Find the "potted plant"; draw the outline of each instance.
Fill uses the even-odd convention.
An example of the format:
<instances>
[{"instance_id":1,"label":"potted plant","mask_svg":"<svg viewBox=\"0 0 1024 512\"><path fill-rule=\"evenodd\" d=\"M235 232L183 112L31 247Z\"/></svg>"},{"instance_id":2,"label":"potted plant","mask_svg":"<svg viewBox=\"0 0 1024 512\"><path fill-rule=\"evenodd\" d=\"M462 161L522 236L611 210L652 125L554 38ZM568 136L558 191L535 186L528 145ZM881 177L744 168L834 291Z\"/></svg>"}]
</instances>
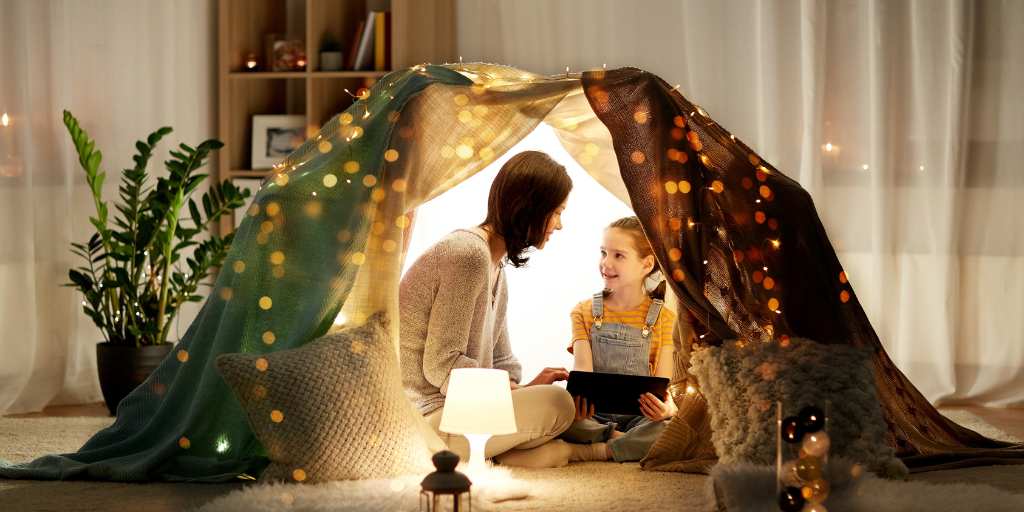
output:
<instances>
[{"instance_id":1,"label":"potted plant","mask_svg":"<svg viewBox=\"0 0 1024 512\"><path fill-rule=\"evenodd\" d=\"M341 70L343 66L342 51L341 47L337 40L330 34L326 34L321 42L320 50L320 71L336 71Z\"/></svg>"},{"instance_id":2,"label":"potted plant","mask_svg":"<svg viewBox=\"0 0 1024 512\"><path fill-rule=\"evenodd\" d=\"M220 217L243 205L250 192L241 190L228 180L214 184L201 197L201 207L190 196L208 176L197 172L211 152L224 146L216 139L206 140L194 148L184 144L170 152L171 158L165 162L168 176L157 178L154 187L148 183L147 165L158 142L173 130L165 126L150 134L145 141L137 141L133 168L123 169L115 207L117 211L112 220L101 190L107 174L101 170L102 155L71 113L64 110L63 119L73 142L93 197L97 215L89 219L95 231L85 243L72 243L72 251L84 260L84 264L69 271L70 286L78 289L84 297L83 309L103 334L104 341L97 345L97 361L101 387L107 406L113 416L122 398L144 381L170 351L172 344L168 339L170 328L182 305L203 300L197 289L213 268L219 267L227 254L233 234L220 237L210 231ZM183 259L182 252L193 247L192 255ZM181 216L187 204L188 217Z\"/></svg>"}]
</instances>

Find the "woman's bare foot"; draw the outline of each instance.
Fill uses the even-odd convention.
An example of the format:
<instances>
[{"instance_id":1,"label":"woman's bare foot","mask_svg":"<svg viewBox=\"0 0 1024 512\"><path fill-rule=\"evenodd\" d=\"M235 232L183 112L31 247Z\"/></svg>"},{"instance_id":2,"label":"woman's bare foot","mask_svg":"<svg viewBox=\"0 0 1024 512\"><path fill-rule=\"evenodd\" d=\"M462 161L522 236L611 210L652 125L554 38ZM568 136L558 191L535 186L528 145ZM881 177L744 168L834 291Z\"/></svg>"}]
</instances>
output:
<instances>
[{"instance_id":1,"label":"woman's bare foot","mask_svg":"<svg viewBox=\"0 0 1024 512\"><path fill-rule=\"evenodd\" d=\"M613 430L611 434L610 439L614 439L622 436L625 434L622 432L617 430Z\"/></svg>"}]
</instances>

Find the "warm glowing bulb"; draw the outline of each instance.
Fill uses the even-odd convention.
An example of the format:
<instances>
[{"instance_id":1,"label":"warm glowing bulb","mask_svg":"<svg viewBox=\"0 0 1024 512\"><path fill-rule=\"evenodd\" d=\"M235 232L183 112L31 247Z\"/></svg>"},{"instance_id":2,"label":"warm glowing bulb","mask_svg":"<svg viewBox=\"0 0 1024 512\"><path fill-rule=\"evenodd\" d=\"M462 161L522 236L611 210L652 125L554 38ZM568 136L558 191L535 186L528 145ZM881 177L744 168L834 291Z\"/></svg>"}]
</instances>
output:
<instances>
[{"instance_id":1,"label":"warm glowing bulb","mask_svg":"<svg viewBox=\"0 0 1024 512\"><path fill-rule=\"evenodd\" d=\"M780 240L771 240L771 243L773 247L777 249L779 248L781 244Z\"/></svg>"},{"instance_id":2,"label":"warm glowing bulb","mask_svg":"<svg viewBox=\"0 0 1024 512\"><path fill-rule=\"evenodd\" d=\"M217 440L216 445L216 451L219 453L225 453L231 447L229 442L226 438L222 437Z\"/></svg>"},{"instance_id":3,"label":"warm glowing bulb","mask_svg":"<svg viewBox=\"0 0 1024 512\"><path fill-rule=\"evenodd\" d=\"M825 151L830 152L832 151L834 147L833 147L832 143L828 142L830 143L826 143L824 147Z\"/></svg>"},{"instance_id":4,"label":"warm glowing bulb","mask_svg":"<svg viewBox=\"0 0 1024 512\"><path fill-rule=\"evenodd\" d=\"M0 116L0 125L6 127L10 125L10 118L6 111Z\"/></svg>"},{"instance_id":5,"label":"warm glowing bulb","mask_svg":"<svg viewBox=\"0 0 1024 512\"><path fill-rule=\"evenodd\" d=\"M864 169L865 171L869 169L869 165L868 164L864 164L861 166L863 171Z\"/></svg>"},{"instance_id":6,"label":"warm glowing bulb","mask_svg":"<svg viewBox=\"0 0 1024 512\"><path fill-rule=\"evenodd\" d=\"M686 393L689 394L693 394L696 392L696 388L695 387L691 385L687 385L686 389Z\"/></svg>"},{"instance_id":7,"label":"warm glowing bulb","mask_svg":"<svg viewBox=\"0 0 1024 512\"><path fill-rule=\"evenodd\" d=\"M334 321L335 326L336 325L343 325L348 321L347 316L343 313L339 312Z\"/></svg>"}]
</instances>

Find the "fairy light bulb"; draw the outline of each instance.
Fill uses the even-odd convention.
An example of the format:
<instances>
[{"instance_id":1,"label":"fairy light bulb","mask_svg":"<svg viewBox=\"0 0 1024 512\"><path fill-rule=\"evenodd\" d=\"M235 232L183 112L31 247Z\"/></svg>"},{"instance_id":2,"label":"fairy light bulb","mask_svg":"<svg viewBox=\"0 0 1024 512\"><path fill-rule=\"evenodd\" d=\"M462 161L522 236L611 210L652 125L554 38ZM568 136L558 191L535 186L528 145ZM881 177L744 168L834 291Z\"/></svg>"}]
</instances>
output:
<instances>
[{"instance_id":1,"label":"fairy light bulb","mask_svg":"<svg viewBox=\"0 0 1024 512\"><path fill-rule=\"evenodd\" d=\"M0 123L3 127L7 127L10 126L10 117L6 111L1 115L0 116Z\"/></svg>"}]
</instances>

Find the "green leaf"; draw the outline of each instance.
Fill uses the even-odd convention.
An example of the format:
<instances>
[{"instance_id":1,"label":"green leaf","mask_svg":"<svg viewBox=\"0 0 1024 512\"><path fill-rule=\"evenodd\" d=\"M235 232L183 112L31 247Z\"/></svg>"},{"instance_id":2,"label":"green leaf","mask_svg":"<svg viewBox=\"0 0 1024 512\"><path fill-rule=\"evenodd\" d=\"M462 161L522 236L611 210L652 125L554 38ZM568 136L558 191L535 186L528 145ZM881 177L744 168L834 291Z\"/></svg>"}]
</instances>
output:
<instances>
[{"instance_id":1,"label":"green leaf","mask_svg":"<svg viewBox=\"0 0 1024 512\"><path fill-rule=\"evenodd\" d=\"M74 285L85 291L91 290L94 286L92 278L81 272L74 270L69 270L69 278Z\"/></svg>"},{"instance_id":2,"label":"green leaf","mask_svg":"<svg viewBox=\"0 0 1024 512\"><path fill-rule=\"evenodd\" d=\"M201 223L202 219L200 212L197 205L193 199L189 199L188 203L188 207L190 212L191 218L197 225Z\"/></svg>"}]
</instances>

